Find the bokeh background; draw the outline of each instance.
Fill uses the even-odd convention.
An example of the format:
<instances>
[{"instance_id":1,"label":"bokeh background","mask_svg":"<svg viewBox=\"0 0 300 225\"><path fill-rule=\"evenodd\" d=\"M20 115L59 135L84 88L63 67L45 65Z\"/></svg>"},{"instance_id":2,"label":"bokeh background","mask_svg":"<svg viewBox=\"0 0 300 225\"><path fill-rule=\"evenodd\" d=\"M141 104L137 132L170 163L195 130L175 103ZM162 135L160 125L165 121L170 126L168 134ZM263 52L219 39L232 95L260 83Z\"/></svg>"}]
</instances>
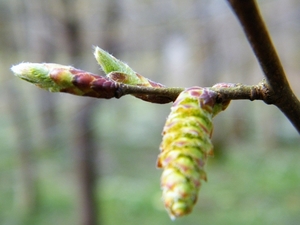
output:
<instances>
[{"instance_id":1,"label":"bokeh background","mask_svg":"<svg viewBox=\"0 0 300 225\"><path fill-rule=\"evenodd\" d=\"M258 101L234 101L226 111L215 118L213 141L215 146L215 157L210 159L207 166L208 182L202 185L198 202L192 214L175 222L171 221L163 207L159 182L161 171L155 168L163 126L172 104L160 105L143 102L133 97L127 96L117 100L102 100L57 93L49 93L13 76L10 67L21 62L52 62L69 65L95 73L103 75L93 57L93 46L97 45L126 62L139 73L151 79L169 86L211 86L218 82L256 84L264 77L237 20L225 0L140 0L0 0L0 195L0 225L67 224L89 225L142 224L298 224L300 220L300 163L299 134L278 109ZM260 0L258 3L294 91L300 97L300 22L300 2L296 0Z\"/></svg>"}]
</instances>

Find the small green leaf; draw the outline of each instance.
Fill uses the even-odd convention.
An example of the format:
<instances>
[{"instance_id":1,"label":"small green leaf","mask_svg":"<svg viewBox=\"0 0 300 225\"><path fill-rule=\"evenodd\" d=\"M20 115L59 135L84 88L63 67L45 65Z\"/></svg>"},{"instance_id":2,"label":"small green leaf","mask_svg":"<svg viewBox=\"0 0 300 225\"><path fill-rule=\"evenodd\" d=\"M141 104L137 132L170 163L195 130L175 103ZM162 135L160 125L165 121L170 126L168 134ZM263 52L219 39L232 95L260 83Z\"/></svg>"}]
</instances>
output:
<instances>
[{"instance_id":1,"label":"small green leaf","mask_svg":"<svg viewBox=\"0 0 300 225\"><path fill-rule=\"evenodd\" d=\"M113 56L99 47L95 47L94 55L98 63L99 64L106 75L112 72L120 72L134 77L136 73L135 72L135 71L131 69L128 65L121 61L117 59Z\"/></svg>"},{"instance_id":2,"label":"small green leaf","mask_svg":"<svg viewBox=\"0 0 300 225\"><path fill-rule=\"evenodd\" d=\"M99 47L96 47L95 50L94 54L97 61L106 75L111 79L119 83L123 83L124 84L141 86L152 87L163 87L163 85L156 82L152 81L147 78L144 77L137 73L126 64L123 62L117 59L113 56Z\"/></svg>"}]
</instances>

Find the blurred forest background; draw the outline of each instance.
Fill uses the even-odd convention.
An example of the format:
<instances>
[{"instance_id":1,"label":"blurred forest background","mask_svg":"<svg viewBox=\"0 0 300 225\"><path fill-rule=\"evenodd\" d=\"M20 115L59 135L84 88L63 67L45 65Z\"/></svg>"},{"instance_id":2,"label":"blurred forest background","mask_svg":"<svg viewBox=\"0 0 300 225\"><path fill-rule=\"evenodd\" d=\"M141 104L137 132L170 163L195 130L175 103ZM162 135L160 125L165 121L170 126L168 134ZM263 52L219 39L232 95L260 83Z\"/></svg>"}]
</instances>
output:
<instances>
[{"instance_id":1,"label":"blurred forest background","mask_svg":"<svg viewBox=\"0 0 300 225\"><path fill-rule=\"evenodd\" d=\"M159 182L161 171L155 168L163 126L172 104L158 105L144 102L129 96L116 100L101 100L47 92L39 89L13 76L10 67L21 62L52 62L69 65L95 73L103 75L93 56L93 46L97 45L126 62L139 73L151 79L169 86L211 86L218 82L256 84L264 77L237 20L225 0L141 0L0 0L0 99L0 224L6 225L41 224L81 224L86 225L145 224L298 224L300 220L300 167L299 134L277 108L258 101L233 101L227 110L216 117L213 139L215 147L215 157L210 159L207 166L208 182L203 184L197 205L191 215L173 222L169 218L163 207ZM296 0L262 0L258 3L294 91L300 97L300 2Z\"/></svg>"}]
</instances>

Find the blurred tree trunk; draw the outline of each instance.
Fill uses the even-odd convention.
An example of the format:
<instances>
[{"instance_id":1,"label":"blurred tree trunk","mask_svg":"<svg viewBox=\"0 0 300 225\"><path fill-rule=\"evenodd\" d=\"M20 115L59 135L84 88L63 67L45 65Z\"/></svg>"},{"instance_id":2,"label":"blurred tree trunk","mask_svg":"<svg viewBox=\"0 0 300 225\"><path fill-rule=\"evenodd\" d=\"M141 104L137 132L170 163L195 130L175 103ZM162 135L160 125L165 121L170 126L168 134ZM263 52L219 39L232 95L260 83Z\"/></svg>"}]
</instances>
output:
<instances>
[{"instance_id":1,"label":"blurred tree trunk","mask_svg":"<svg viewBox=\"0 0 300 225\"><path fill-rule=\"evenodd\" d=\"M27 49L28 53L31 57L39 62L53 62L55 57L56 49L56 42L55 38L51 38L56 31L54 25L54 20L50 18L50 11L51 7L56 7L57 4L53 2L50 3L46 1L31 0L31 4L24 4L26 27L29 29L26 29L27 35ZM40 132L41 138L39 138L39 149L54 149L59 140L59 132L55 132L54 128L57 123L56 107L56 102L57 98L52 94L48 92L37 90L40 92L36 95L38 107L40 115L39 118L41 126Z\"/></svg>"},{"instance_id":2,"label":"blurred tree trunk","mask_svg":"<svg viewBox=\"0 0 300 225\"><path fill-rule=\"evenodd\" d=\"M20 97L22 95L13 85L8 89L7 98L9 107L11 112L10 115L13 122L14 132L15 145L17 153L18 172L17 181L17 186L16 201L19 208L19 211L24 218L24 220L28 220L36 212L38 204L37 177L35 172L36 170L36 165L34 161L34 145L33 141L34 139L31 131L30 122L30 116L28 112L28 107L24 103Z\"/></svg>"},{"instance_id":3,"label":"blurred tree trunk","mask_svg":"<svg viewBox=\"0 0 300 225\"><path fill-rule=\"evenodd\" d=\"M73 139L71 146L72 149L75 153L76 172L79 186L79 196L80 224L85 225L96 225L100 221L98 213L98 209L96 199L96 182L97 178L96 174L95 159L96 149L94 136L94 132L92 128L92 122L94 107L91 99L82 99L82 104L77 104L75 112L78 112L73 120L76 123L71 123L72 129L72 133L71 135ZM83 42L82 38L85 36L81 33L80 19L77 15L76 6L77 1L69 0L62 0L63 10L64 14L61 21L65 32L66 46L71 62L75 64L80 63L83 49Z\"/></svg>"},{"instance_id":4,"label":"blurred tree trunk","mask_svg":"<svg viewBox=\"0 0 300 225\"><path fill-rule=\"evenodd\" d=\"M74 131L72 132L73 138L72 147L75 151L76 157L76 171L79 187L80 193L79 211L80 209L81 215L80 224L87 225L93 225L100 224L100 218L97 201L97 185L96 156L97 152L96 146L95 133L93 129L93 120L94 108L91 100L88 100L83 104L78 105L83 108L77 114L75 120L76 124L71 125Z\"/></svg>"},{"instance_id":5,"label":"blurred tree trunk","mask_svg":"<svg viewBox=\"0 0 300 225\"><path fill-rule=\"evenodd\" d=\"M121 52L122 46L122 41L120 37L120 27L122 8L122 3L118 0L108 0L106 7L106 16L104 17L100 17L98 18L104 20L103 23L103 28L102 28L104 32L103 37L101 48L102 48L111 53L117 57Z\"/></svg>"},{"instance_id":6,"label":"blurred tree trunk","mask_svg":"<svg viewBox=\"0 0 300 225\"><path fill-rule=\"evenodd\" d=\"M7 97L11 112L10 114L15 127L16 147L18 154L19 175L18 180L18 191L16 195L17 203L20 209L18 210L24 215L24 220L31 219L38 208L39 203L38 174L37 165L34 159L36 156L34 150L39 148L36 146L37 142L33 139L32 121L41 121L43 126L40 133L43 141L37 141L43 145L39 149L46 146L50 148L53 143L57 143L53 134L55 133L51 128L56 121L55 108L55 96L47 92L36 90L37 94L35 96L41 110L42 115L34 120L28 111L32 106L32 104L25 104L22 98L23 94L17 87L12 86L8 88L8 93ZM6 4L12 10L6 10L12 13L7 15L20 26L14 26L7 30L4 34L9 42L6 48L12 47L8 52L14 52L23 50L28 57L41 61L52 61L55 51L51 38L45 38L50 36L53 31L51 21L47 18L48 12L44 1L32 0L30 5L23 2L12 1ZM2 23L4 25L10 23Z\"/></svg>"},{"instance_id":7,"label":"blurred tree trunk","mask_svg":"<svg viewBox=\"0 0 300 225\"><path fill-rule=\"evenodd\" d=\"M36 164L34 160L35 156L35 144L33 132L31 126L33 119L29 112L30 104L26 104L24 100L24 94L20 88L12 83L8 85L5 85L6 91L6 98L9 108L12 125L14 132L14 139L15 149L17 156L17 172L18 170L16 185L16 203L18 208L18 212L23 216L23 221L29 221L38 208L38 192L37 183ZM2 51L5 52L5 56L0 60L5 61L10 58L10 54L15 52L19 49L23 49L28 43L26 38L29 33L23 32L26 30L18 29L28 26L28 16L25 5L21 2L17 3L13 1L6 4L2 4L1 12L8 12L4 16L7 21L13 20L17 24L21 24L21 26L9 26L11 23L1 23L2 34L1 39Z\"/></svg>"},{"instance_id":8,"label":"blurred tree trunk","mask_svg":"<svg viewBox=\"0 0 300 225\"><path fill-rule=\"evenodd\" d=\"M42 110L39 112L43 115L40 116L41 120L41 132L42 136L41 140L42 146L44 150L46 145L49 150L55 149L55 145L61 142L59 133L55 129L58 123L56 111L57 107L57 100L56 96L49 92L41 91L38 97L38 107ZM35 29L43 29L45 37L49 37L56 32L54 25L53 19L49 19L50 14L49 9L51 6L48 1L39 1L35 3L40 5L40 11L38 20L40 21L40 27ZM53 62L55 58L57 49L56 44L54 38L47 38L43 37L39 42L38 49L35 50L39 54L40 62ZM56 4L51 3L52 7ZM30 3L30 7L32 7ZM37 14L37 12L34 13Z\"/></svg>"},{"instance_id":9,"label":"blurred tree trunk","mask_svg":"<svg viewBox=\"0 0 300 225\"><path fill-rule=\"evenodd\" d=\"M81 224L86 225L92 225L101 224L101 218L99 214L99 205L97 205L96 196L97 187L96 156L100 149L96 149L96 146L99 146L99 139L96 140L93 128L93 118L95 106L97 107L96 100L98 104L100 100L90 99L82 99L82 103L77 106L78 110L75 110L78 112L75 119L76 123L72 123L73 137L72 147L75 152L76 163L80 192L80 198ZM75 2L68 0L62 0L65 14L63 23L65 30L69 53L72 62L80 64L80 61L84 61L80 57L83 50L83 40L84 36L81 32L80 22L80 13L76 14L76 9L74 8ZM106 11L108 16L105 18L104 27L105 33L102 47L117 54L117 49L119 49L117 35L115 28L118 21L119 9L117 1L108 1L107 9Z\"/></svg>"}]
</instances>

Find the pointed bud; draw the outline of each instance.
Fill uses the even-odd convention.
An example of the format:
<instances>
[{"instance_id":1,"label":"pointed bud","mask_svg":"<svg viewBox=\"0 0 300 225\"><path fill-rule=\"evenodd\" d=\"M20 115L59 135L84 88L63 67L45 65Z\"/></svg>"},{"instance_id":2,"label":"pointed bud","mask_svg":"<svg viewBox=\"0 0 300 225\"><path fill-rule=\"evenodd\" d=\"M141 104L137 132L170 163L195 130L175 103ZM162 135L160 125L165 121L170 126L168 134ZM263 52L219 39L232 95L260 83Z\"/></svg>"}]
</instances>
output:
<instances>
[{"instance_id":1,"label":"pointed bud","mask_svg":"<svg viewBox=\"0 0 300 225\"><path fill-rule=\"evenodd\" d=\"M87 96L101 98L111 98L116 97L116 93L118 89L118 84L110 79L103 77L81 70L77 69L73 67L50 63L22 63L11 68L14 74L22 79L34 84L39 87L47 90L51 92L63 92L83 96Z\"/></svg>"},{"instance_id":2,"label":"pointed bud","mask_svg":"<svg viewBox=\"0 0 300 225\"><path fill-rule=\"evenodd\" d=\"M15 76L16 76L31 83L32 83L41 88L46 89L52 92L57 92L61 88L57 86L54 81L50 78L49 73L49 68L45 64L33 63L21 63L19 64L11 67L11 69Z\"/></svg>"}]
</instances>

